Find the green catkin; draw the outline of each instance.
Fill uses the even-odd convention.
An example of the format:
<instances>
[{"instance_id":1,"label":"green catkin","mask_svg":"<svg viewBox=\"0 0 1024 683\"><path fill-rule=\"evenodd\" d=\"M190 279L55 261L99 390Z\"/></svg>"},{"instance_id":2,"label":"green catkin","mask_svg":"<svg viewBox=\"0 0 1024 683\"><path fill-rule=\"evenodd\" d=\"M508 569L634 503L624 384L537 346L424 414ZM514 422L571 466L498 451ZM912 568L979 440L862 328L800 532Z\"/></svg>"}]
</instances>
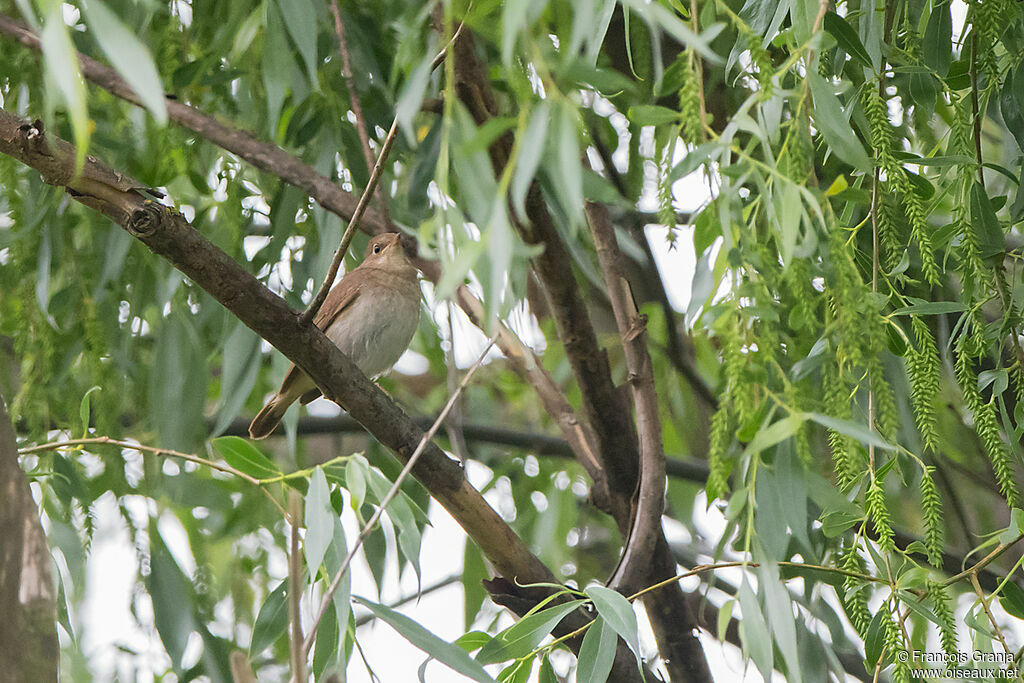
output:
<instances>
[{"instance_id":1,"label":"green catkin","mask_svg":"<svg viewBox=\"0 0 1024 683\"><path fill-rule=\"evenodd\" d=\"M899 615L898 611L890 610L887 605L880 608L889 611L888 618L883 619L884 637L886 656L894 661L892 676L893 683L910 683L910 670L907 662L903 662L896 654L905 649L905 642L897 622Z\"/></svg>"},{"instance_id":2,"label":"green catkin","mask_svg":"<svg viewBox=\"0 0 1024 683\"><path fill-rule=\"evenodd\" d=\"M670 169L672 169L671 156L675 146L674 141L667 145L662 160L658 181L658 221L668 229L669 241L674 241L677 231L677 221L673 199Z\"/></svg>"},{"instance_id":3,"label":"green catkin","mask_svg":"<svg viewBox=\"0 0 1024 683\"><path fill-rule=\"evenodd\" d=\"M680 118L682 122L681 133L683 140L687 143L693 145L699 144L704 140L700 112L700 91L695 68L696 56L691 48L687 48L687 54L682 71L683 78L679 92L679 104Z\"/></svg>"},{"instance_id":4,"label":"green catkin","mask_svg":"<svg viewBox=\"0 0 1024 683\"><path fill-rule=\"evenodd\" d=\"M749 360L749 352L744 352L745 338L742 315L733 308L729 313L722 330L723 345L722 347L723 369L726 379L726 395L732 406L737 428L743 428L755 412L754 395L745 379Z\"/></svg>"},{"instance_id":5,"label":"green catkin","mask_svg":"<svg viewBox=\"0 0 1024 683\"><path fill-rule=\"evenodd\" d=\"M814 462L810 447L807 421L803 421L797 429L794 435L794 444L796 453L799 460L807 467L811 467ZM797 391L795 385L784 378L785 384L785 399L788 405L795 411L803 410L804 406L801 399L802 393Z\"/></svg>"},{"instance_id":6,"label":"green catkin","mask_svg":"<svg viewBox=\"0 0 1024 683\"><path fill-rule=\"evenodd\" d=\"M880 193L876 220L880 245L882 252L882 262L890 269L895 267L904 249L903 245L904 241L899 227L902 221L898 220L896 208L890 197L889 183L883 183L879 190Z\"/></svg>"},{"instance_id":7,"label":"green catkin","mask_svg":"<svg viewBox=\"0 0 1024 683\"><path fill-rule=\"evenodd\" d=\"M866 509L869 517L873 524L878 538L877 542L882 549L890 552L894 550L894 533L892 527L891 517L886 504L885 495L879 480L873 477L870 482L865 496Z\"/></svg>"},{"instance_id":8,"label":"green catkin","mask_svg":"<svg viewBox=\"0 0 1024 683\"><path fill-rule=\"evenodd\" d=\"M971 317L973 324L966 325L957 342L957 356L955 364L955 371L966 404L972 411L976 430L981 440L985 452L990 461L1002 494L1010 507L1020 507L1020 496L1014 477L1009 455L1000 435L998 423L993 399L985 403L977 386L977 378L971 367L970 358L975 357L973 346L978 342L971 337L981 336L976 327L978 323Z\"/></svg>"},{"instance_id":9,"label":"green catkin","mask_svg":"<svg viewBox=\"0 0 1024 683\"><path fill-rule=\"evenodd\" d=\"M860 469L855 459L855 447L851 438L835 430L828 429L827 436L837 481L840 489L845 493L849 492L859 475ZM850 415L850 399L846 385L840 378L836 371L825 373L825 404L828 415L841 419L848 419Z\"/></svg>"},{"instance_id":10,"label":"green catkin","mask_svg":"<svg viewBox=\"0 0 1024 683\"><path fill-rule=\"evenodd\" d=\"M871 389L874 395L875 425L881 435L887 438L895 438L899 423L899 415L891 385L885 378L880 356L881 348L872 348L872 352L868 366ZM873 338L873 346L876 346L881 337L877 336Z\"/></svg>"},{"instance_id":11,"label":"green catkin","mask_svg":"<svg viewBox=\"0 0 1024 683\"><path fill-rule=\"evenodd\" d=\"M729 491L728 477L731 472L733 464L728 457L728 450L732 442L731 415L731 407L728 401L724 401L711 419L709 454L709 473L706 488L708 502L725 497Z\"/></svg>"},{"instance_id":12,"label":"green catkin","mask_svg":"<svg viewBox=\"0 0 1024 683\"><path fill-rule=\"evenodd\" d=\"M925 527L925 536L924 543L927 553L929 563L936 567L941 567L941 554L945 539L945 528L943 523L941 499L932 475L934 467L926 466L922 472L920 487L921 491L923 515Z\"/></svg>"},{"instance_id":13,"label":"green catkin","mask_svg":"<svg viewBox=\"0 0 1024 683\"><path fill-rule=\"evenodd\" d=\"M924 204L914 189L905 170L895 157L896 146L885 103L877 88L865 87L864 108L870 125L872 141L878 163L887 178L882 190L883 196L893 194L897 197L907 217L912 239L917 246L921 257L921 270L930 285L938 284L939 270L934 255ZM893 224L886 225L892 218L879 211L879 229L883 244L891 244Z\"/></svg>"},{"instance_id":14,"label":"green catkin","mask_svg":"<svg viewBox=\"0 0 1024 683\"><path fill-rule=\"evenodd\" d=\"M951 658L955 657L959 651L958 646L956 624L946 588L940 583L930 580L926 583L926 590L930 596L933 612L938 617L940 642L944 652L951 656ZM950 659L952 663L956 659Z\"/></svg>"},{"instance_id":15,"label":"green catkin","mask_svg":"<svg viewBox=\"0 0 1024 683\"><path fill-rule=\"evenodd\" d=\"M911 383L911 405L917 427L920 433L925 449L934 453L937 447L935 400L939 389L940 377L940 361L935 341L927 325L919 316L915 316L912 321L915 343L908 356L907 368Z\"/></svg>"},{"instance_id":16,"label":"green catkin","mask_svg":"<svg viewBox=\"0 0 1024 683\"><path fill-rule=\"evenodd\" d=\"M868 606L868 588L863 580L852 576L845 576L843 580L843 590L840 595L847 616L857 632L862 638L866 637L872 616ZM843 549L839 564L841 569L859 574L866 574L865 564L857 549L856 545L852 544Z\"/></svg>"}]
</instances>

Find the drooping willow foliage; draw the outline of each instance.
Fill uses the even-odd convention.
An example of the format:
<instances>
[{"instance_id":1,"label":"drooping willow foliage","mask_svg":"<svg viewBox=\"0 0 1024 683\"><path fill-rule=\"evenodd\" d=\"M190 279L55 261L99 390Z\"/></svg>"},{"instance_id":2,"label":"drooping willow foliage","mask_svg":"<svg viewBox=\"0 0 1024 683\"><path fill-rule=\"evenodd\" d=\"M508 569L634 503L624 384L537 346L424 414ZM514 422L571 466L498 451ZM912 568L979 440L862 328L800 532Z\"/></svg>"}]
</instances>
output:
<instances>
[{"instance_id":1,"label":"drooping willow foliage","mask_svg":"<svg viewBox=\"0 0 1024 683\"><path fill-rule=\"evenodd\" d=\"M582 403L558 329L541 295L529 296L531 260L546 247L522 239L527 204L542 201L573 262L564 274L590 304L617 383L629 380L616 335L599 326L608 305L583 207L597 201L613 209L637 304L647 313L666 452L706 461L707 483L670 479L666 515L688 531L690 542L673 544L684 572L693 564L745 562L738 584L717 567L697 572L721 623L703 620L705 648L716 639L738 645L767 679L776 670L792 681L844 675L907 680L913 667L899 652L941 648L945 653L1018 647L1010 618L1024 619L1024 592L1015 583L1024 526L1019 479L1024 425L1024 238L1024 5L1016 0L693 0L341 1L354 68L344 76L328 1L143 2L108 0L125 29L143 41L165 90L207 115L286 149L348 192L360 193L369 176L352 95L359 94L374 153L395 118L400 132L384 167L380 193L395 224L415 235L442 274L429 292L437 303L468 281L489 320L509 320L527 301L538 322L537 356L573 409ZM0 342L0 384L27 440L79 429L192 452L259 406L286 366L211 298L105 218L76 205L10 158L0 155ZM245 648L258 669L275 674L289 656L284 581L270 566L289 547L280 515L257 490L200 469L123 462L124 454L66 449L29 458L58 553L67 634L88 628L74 620L99 501L112 495L137 549L139 594L151 598L157 631L174 673L228 680L227 652ZM0 10L52 28L46 57L0 35L0 102L6 111L44 119L54 134L89 144L89 152L168 196L196 228L299 309L319 282L342 233L342 220L277 175L97 88L53 79L62 46L104 61L106 28L82 3L24 2ZM608 576L621 545L620 530L579 491L589 482L578 465L539 454L527 437L523 453L472 444L470 458L485 461L521 535L561 580L583 585ZM304 491L318 478L317 510L335 550L348 548L336 516L368 515L398 470L371 441L365 459L345 452L318 469L289 415L284 471ZM502 682L569 671L539 630L513 658L479 581L491 573L470 542L463 562L466 648L503 666ZM464 420L554 434L563 415L546 415L524 377L497 363L464 404ZM409 485L409 501L368 538L365 553L379 588L389 566L418 571L429 496ZM390 387L412 412L428 416L445 403L454 343L425 318L413 346L429 364L422 383ZM688 309L676 312L650 292L685 276L642 260L647 225L661 225L672 247L696 256ZM462 23L474 46L496 114L475 121L454 58L430 65ZM344 599L332 608L341 626L317 640L311 668L317 675L352 665L356 619ZM157 523L172 514L184 529L196 571L187 573L169 551ZM203 658L186 667L185 627L204 642ZM725 516L723 534L704 539L708 506ZM87 676L88 663L74 641L65 648L71 670ZM509 162L496 173L488 150L507 138ZM327 586L326 570L316 565L307 572L316 591Z\"/></svg>"},{"instance_id":2,"label":"drooping willow foliage","mask_svg":"<svg viewBox=\"0 0 1024 683\"><path fill-rule=\"evenodd\" d=\"M748 40L724 77L747 82L749 96L732 119L706 130L684 164L707 163L718 187L715 197L696 219L696 243L709 256L697 265L712 282L701 322L722 353L723 403L711 422L709 497L730 500L726 513L754 558L787 559L796 547L775 558L745 519L757 493L759 471L779 469L787 458L830 476L845 495L836 507L822 506L826 537L846 536L829 561L848 572L894 580L896 587L878 587L849 575L839 590L848 618L868 644L868 664L895 664L894 679L907 680L909 666L892 655L922 641L920 631L904 628L910 611L923 612L938 626L945 651L956 653L955 621L945 586L927 579L923 566L941 567L948 519L935 471L963 461L949 424L966 424L984 455L985 474L1010 508L1020 507L1019 471L1022 410L1021 291L1016 225L1024 218L1024 193L1019 191L1022 127L1024 14L1018 2L844 3L818 16L829 36L805 42L796 21L784 31L764 33L768 7L752 0L735 14L719 2L712 5ZM911 508L915 499L923 537L910 548L896 546L894 528ZM880 633L885 648L871 646ZM872 596L884 602L869 609Z\"/></svg>"}]
</instances>

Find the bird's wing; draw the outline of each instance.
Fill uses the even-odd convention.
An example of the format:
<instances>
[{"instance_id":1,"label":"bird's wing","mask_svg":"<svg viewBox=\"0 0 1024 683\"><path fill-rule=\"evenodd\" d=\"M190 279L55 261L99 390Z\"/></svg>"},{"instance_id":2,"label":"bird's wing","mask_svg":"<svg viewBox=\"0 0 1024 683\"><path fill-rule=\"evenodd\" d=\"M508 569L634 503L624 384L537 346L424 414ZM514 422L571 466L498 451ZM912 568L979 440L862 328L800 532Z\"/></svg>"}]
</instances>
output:
<instances>
[{"instance_id":1,"label":"bird's wing","mask_svg":"<svg viewBox=\"0 0 1024 683\"><path fill-rule=\"evenodd\" d=\"M353 304L358 297L362 288L358 281L346 275L336 286L330 290L321 307L314 318L314 324L322 330L326 330L343 312Z\"/></svg>"},{"instance_id":2,"label":"bird's wing","mask_svg":"<svg viewBox=\"0 0 1024 683\"><path fill-rule=\"evenodd\" d=\"M350 278L343 278L335 287L331 289L314 319L314 324L322 330L326 330L359 296L361 288L359 283ZM293 364L283 380L279 394L285 395L295 382L305 374ZM303 394L301 402L305 404L316 398L319 394L319 390L314 389Z\"/></svg>"}]
</instances>

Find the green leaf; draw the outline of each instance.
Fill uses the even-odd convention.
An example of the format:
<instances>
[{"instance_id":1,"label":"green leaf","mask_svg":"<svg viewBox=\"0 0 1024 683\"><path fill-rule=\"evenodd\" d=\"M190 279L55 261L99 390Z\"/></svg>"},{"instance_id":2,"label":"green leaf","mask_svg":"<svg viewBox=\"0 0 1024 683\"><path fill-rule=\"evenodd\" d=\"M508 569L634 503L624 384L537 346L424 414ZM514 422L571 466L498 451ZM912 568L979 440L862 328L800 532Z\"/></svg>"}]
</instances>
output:
<instances>
[{"instance_id":1,"label":"green leaf","mask_svg":"<svg viewBox=\"0 0 1024 683\"><path fill-rule=\"evenodd\" d=\"M582 604L584 600L572 600L528 615L503 632L490 643L486 645L477 656L478 661L485 664L497 663L528 654L542 641L563 618Z\"/></svg>"},{"instance_id":2,"label":"green leaf","mask_svg":"<svg viewBox=\"0 0 1024 683\"><path fill-rule=\"evenodd\" d=\"M967 310L967 306L961 302L943 301L928 302L919 300L920 302L907 307L903 307L893 311L893 315L906 315L910 314L919 315L934 315L959 312Z\"/></svg>"},{"instance_id":3,"label":"green leaf","mask_svg":"<svg viewBox=\"0 0 1024 683\"><path fill-rule=\"evenodd\" d=\"M952 36L951 3L947 1L933 5L925 31L922 47L923 62L933 69L940 77L944 77L948 74L952 60Z\"/></svg>"},{"instance_id":4,"label":"green leaf","mask_svg":"<svg viewBox=\"0 0 1024 683\"><path fill-rule=\"evenodd\" d=\"M792 436L806 419L803 413L794 413L775 422L766 428L759 429L744 451L744 458L767 449Z\"/></svg>"},{"instance_id":5,"label":"green leaf","mask_svg":"<svg viewBox=\"0 0 1024 683\"><path fill-rule=\"evenodd\" d=\"M328 605L316 635L313 657L313 665L312 670L317 680L329 680L322 677L329 663L336 657L339 650L340 624L334 603Z\"/></svg>"},{"instance_id":6,"label":"green leaf","mask_svg":"<svg viewBox=\"0 0 1024 683\"><path fill-rule=\"evenodd\" d=\"M582 167L576 127L576 113L573 105L566 103L559 107L559 116L553 131L555 135L553 141L557 153L558 171L555 177L555 181L560 190L560 200L570 220L581 220L584 209L584 201L582 175Z\"/></svg>"},{"instance_id":7,"label":"green leaf","mask_svg":"<svg viewBox=\"0 0 1024 683\"><path fill-rule=\"evenodd\" d=\"M895 446L884 439L878 433L863 425L846 420L831 417L817 413L805 413L806 417L828 428L855 439L867 445L872 445L887 450L896 450Z\"/></svg>"},{"instance_id":8,"label":"green leaf","mask_svg":"<svg viewBox=\"0 0 1024 683\"><path fill-rule=\"evenodd\" d=\"M670 123L678 123L681 119L681 114L677 111L664 106L654 105L636 105L629 108L628 113L629 120L638 125L643 126L655 126Z\"/></svg>"},{"instance_id":9,"label":"green leaf","mask_svg":"<svg viewBox=\"0 0 1024 683\"><path fill-rule=\"evenodd\" d=\"M195 598L192 585L169 551L157 528L155 520L151 520L149 536L151 545L149 566L151 571L146 578L146 586L152 602L154 624L174 667L179 671L182 658L191 633L198 627L192 608L192 602Z\"/></svg>"},{"instance_id":10,"label":"green leaf","mask_svg":"<svg viewBox=\"0 0 1024 683\"><path fill-rule=\"evenodd\" d=\"M431 70L432 57L428 55L422 59L402 86L395 110L395 116L406 135L408 140L415 141L415 134L413 122L420 109L429 81Z\"/></svg>"},{"instance_id":11,"label":"green leaf","mask_svg":"<svg viewBox=\"0 0 1024 683\"><path fill-rule=\"evenodd\" d=\"M76 152L76 160L75 173L81 172L89 142L90 132L85 87L79 68L77 53L68 33L68 29L63 20L61 3L52 3L46 15L45 22L39 38L48 76L56 86L60 98L66 107L71 123Z\"/></svg>"},{"instance_id":12,"label":"green leaf","mask_svg":"<svg viewBox=\"0 0 1024 683\"><path fill-rule=\"evenodd\" d=\"M852 58L860 62L862 66L872 68L872 61L860 38L855 30L849 25L845 19L832 11L827 11L824 18L824 28L837 42L840 47Z\"/></svg>"},{"instance_id":13,"label":"green leaf","mask_svg":"<svg viewBox=\"0 0 1024 683\"><path fill-rule=\"evenodd\" d=\"M482 631L470 631L459 637L454 643L470 653L481 648L494 639L492 636Z\"/></svg>"},{"instance_id":14,"label":"green leaf","mask_svg":"<svg viewBox=\"0 0 1024 683\"><path fill-rule=\"evenodd\" d=\"M875 613L868 627L867 634L864 641L865 647L865 658L866 668L873 669L881 656L885 643L885 629L882 625L883 620L889 618L889 613L886 606L882 605Z\"/></svg>"},{"instance_id":15,"label":"green leaf","mask_svg":"<svg viewBox=\"0 0 1024 683\"><path fill-rule=\"evenodd\" d=\"M277 133L282 104L290 87L292 68L291 50L288 43L278 3L274 0L270 0L263 5L265 9L262 66L263 83L266 93L266 102L270 135L274 140L279 137Z\"/></svg>"},{"instance_id":16,"label":"green leaf","mask_svg":"<svg viewBox=\"0 0 1024 683\"><path fill-rule=\"evenodd\" d=\"M987 194L979 182L975 181L971 191L971 211L974 229L978 232L979 251L982 258L990 258L1006 252L1005 237L1001 226Z\"/></svg>"},{"instance_id":17,"label":"green leaf","mask_svg":"<svg viewBox=\"0 0 1024 683\"><path fill-rule=\"evenodd\" d=\"M502 62L506 65L512 64L512 54L517 39L526 27L531 13L536 17L544 8L546 2L530 0L506 0L502 5L502 37L501 46Z\"/></svg>"},{"instance_id":18,"label":"green leaf","mask_svg":"<svg viewBox=\"0 0 1024 683\"><path fill-rule=\"evenodd\" d=\"M90 424L90 396L93 392L101 389L101 386L94 386L87 390L80 401L79 414L83 429L82 433L84 437L88 436Z\"/></svg>"},{"instance_id":19,"label":"green leaf","mask_svg":"<svg viewBox=\"0 0 1024 683\"><path fill-rule=\"evenodd\" d=\"M1014 137L1020 150L1024 152L1024 61L1020 61L1014 69L1007 74L999 98L1000 111L1006 127Z\"/></svg>"},{"instance_id":20,"label":"green leaf","mask_svg":"<svg viewBox=\"0 0 1024 683\"><path fill-rule=\"evenodd\" d=\"M1000 603L1005 610L1010 614L1019 619L1024 620L1024 589L1022 589L1013 581L1007 581L1003 586L999 596Z\"/></svg>"},{"instance_id":21,"label":"green leaf","mask_svg":"<svg viewBox=\"0 0 1024 683\"><path fill-rule=\"evenodd\" d=\"M582 643L577 661L576 678L577 683L606 683L614 661L616 649L616 631L602 616L598 616L587 630Z\"/></svg>"},{"instance_id":22,"label":"green leaf","mask_svg":"<svg viewBox=\"0 0 1024 683\"><path fill-rule=\"evenodd\" d=\"M841 103L834 93L831 85L827 84L815 71L809 71L807 76L814 102L814 121L831 149L841 159L864 173L869 173L873 166L871 161L860 142L854 133L852 127L843 113Z\"/></svg>"},{"instance_id":23,"label":"green leaf","mask_svg":"<svg viewBox=\"0 0 1024 683\"><path fill-rule=\"evenodd\" d=\"M365 459L361 456L357 456L348 460L345 469L345 485L350 494L353 508L357 510L361 507L365 499L366 489L366 482L367 464Z\"/></svg>"},{"instance_id":24,"label":"green leaf","mask_svg":"<svg viewBox=\"0 0 1024 683\"><path fill-rule=\"evenodd\" d=\"M377 617L390 625L409 642L435 659L457 672L482 683L496 683L480 664L459 646L440 639L423 626L406 616L387 607L359 597L352 598L366 607Z\"/></svg>"},{"instance_id":25,"label":"green leaf","mask_svg":"<svg viewBox=\"0 0 1024 683\"><path fill-rule=\"evenodd\" d=\"M150 52L101 0L90 0L82 4L83 14L91 33L114 68L121 74L138 96L141 102L152 115L159 125L166 125L167 114L163 86Z\"/></svg>"},{"instance_id":26,"label":"green leaf","mask_svg":"<svg viewBox=\"0 0 1024 683\"><path fill-rule=\"evenodd\" d=\"M745 576L738 592L739 601L743 617L740 621L740 634L743 645L744 653L752 659L766 681L771 678L773 667L773 656L772 639L762 610Z\"/></svg>"},{"instance_id":27,"label":"green leaf","mask_svg":"<svg viewBox=\"0 0 1024 683\"><path fill-rule=\"evenodd\" d=\"M535 176L544 152L548 123L550 119L550 100L543 100L534 107L524 133L520 138L520 148L511 185L511 197L514 209L520 218L526 218L525 200L530 186Z\"/></svg>"},{"instance_id":28,"label":"green leaf","mask_svg":"<svg viewBox=\"0 0 1024 683\"><path fill-rule=\"evenodd\" d=\"M630 602L622 595L616 591L599 585L595 585L586 589L585 593L593 602L598 613L629 646L636 656L638 665L642 666L641 656L638 637L638 624L636 615Z\"/></svg>"},{"instance_id":29,"label":"green leaf","mask_svg":"<svg viewBox=\"0 0 1024 683\"><path fill-rule=\"evenodd\" d=\"M260 337L241 322L236 320L231 332L224 341L222 354L221 383L217 420L212 431L212 435L218 435L228 428L232 421L240 412L257 381L262 361L260 350Z\"/></svg>"},{"instance_id":30,"label":"green leaf","mask_svg":"<svg viewBox=\"0 0 1024 683\"><path fill-rule=\"evenodd\" d=\"M283 16L286 29L297 47L307 67L309 74L310 83L315 89L317 85L317 23L316 8L311 0L289 0L278 5Z\"/></svg>"},{"instance_id":31,"label":"green leaf","mask_svg":"<svg viewBox=\"0 0 1024 683\"><path fill-rule=\"evenodd\" d=\"M757 571L759 589L762 593L773 639L786 665L787 682L798 683L802 681L796 625L793 615L792 601L784 583L780 579L777 563L765 561Z\"/></svg>"},{"instance_id":32,"label":"green leaf","mask_svg":"<svg viewBox=\"0 0 1024 683\"><path fill-rule=\"evenodd\" d=\"M249 442L241 437L231 436L227 436L213 439L212 444L228 464L236 469L257 479L263 479L275 477L282 474L275 464Z\"/></svg>"},{"instance_id":33,"label":"green leaf","mask_svg":"<svg viewBox=\"0 0 1024 683\"><path fill-rule=\"evenodd\" d=\"M330 489L322 468L317 467L310 478L309 489L305 499L305 521L307 530L304 539L304 547L307 565L311 576L315 577L329 545L333 534L336 515L330 503Z\"/></svg>"},{"instance_id":34,"label":"green leaf","mask_svg":"<svg viewBox=\"0 0 1024 683\"><path fill-rule=\"evenodd\" d=\"M289 613L287 601L287 580L280 582L278 586L266 596L254 623L249 652L250 658L257 656L276 641L287 629L289 618Z\"/></svg>"},{"instance_id":35,"label":"green leaf","mask_svg":"<svg viewBox=\"0 0 1024 683\"><path fill-rule=\"evenodd\" d=\"M344 530L339 517L333 516L333 532L331 541L324 559L324 563L331 581L337 575L348 552L347 542ZM346 571L333 598L333 603L339 624L347 624L351 613L351 574ZM347 660L345 645L347 637L347 632L343 630L338 645L338 659L343 662Z\"/></svg>"},{"instance_id":36,"label":"green leaf","mask_svg":"<svg viewBox=\"0 0 1024 683\"><path fill-rule=\"evenodd\" d=\"M545 656L541 664L539 675L538 683L558 683L558 679L550 662L549 658Z\"/></svg>"},{"instance_id":37,"label":"green leaf","mask_svg":"<svg viewBox=\"0 0 1024 683\"><path fill-rule=\"evenodd\" d=\"M724 60L710 47L710 42L724 29L725 25L721 23L706 26L704 31L699 35L695 34L679 15L656 2L650 3L643 0L623 0L622 4L624 9L628 6L630 10L640 15L649 26L659 26L667 33L683 44L691 47L702 55L709 64L721 64Z\"/></svg>"}]
</instances>

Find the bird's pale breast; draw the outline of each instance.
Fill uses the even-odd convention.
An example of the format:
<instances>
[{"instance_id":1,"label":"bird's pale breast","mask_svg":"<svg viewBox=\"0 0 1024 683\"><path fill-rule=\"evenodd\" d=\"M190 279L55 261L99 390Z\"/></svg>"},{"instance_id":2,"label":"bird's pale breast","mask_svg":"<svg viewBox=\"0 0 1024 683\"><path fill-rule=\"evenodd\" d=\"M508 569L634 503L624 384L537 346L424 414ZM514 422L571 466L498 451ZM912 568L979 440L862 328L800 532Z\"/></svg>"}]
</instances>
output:
<instances>
[{"instance_id":1,"label":"bird's pale breast","mask_svg":"<svg viewBox=\"0 0 1024 683\"><path fill-rule=\"evenodd\" d=\"M366 376L374 378L388 371L406 350L418 326L420 302L416 286L417 296L410 296L409 286L399 287L378 283L366 283L357 298L334 322L325 333L344 353L346 353Z\"/></svg>"}]
</instances>

